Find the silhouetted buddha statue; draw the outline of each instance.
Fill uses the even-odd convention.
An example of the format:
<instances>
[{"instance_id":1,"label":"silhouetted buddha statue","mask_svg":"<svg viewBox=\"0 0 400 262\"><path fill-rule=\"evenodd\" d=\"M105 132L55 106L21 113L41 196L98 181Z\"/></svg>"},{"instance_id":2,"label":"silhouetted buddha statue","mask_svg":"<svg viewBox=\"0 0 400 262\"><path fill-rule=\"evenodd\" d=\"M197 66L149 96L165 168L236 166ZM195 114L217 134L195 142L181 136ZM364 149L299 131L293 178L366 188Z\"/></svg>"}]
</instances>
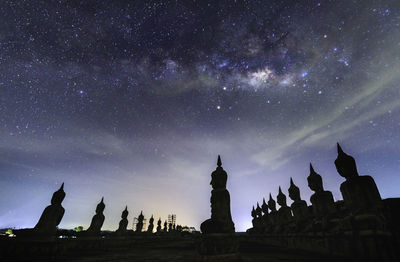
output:
<instances>
[{"instance_id":1,"label":"silhouetted buddha statue","mask_svg":"<svg viewBox=\"0 0 400 262\"><path fill-rule=\"evenodd\" d=\"M277 196L277 201L280 206L281 206L279 210L278 211L278 216L281 223L291 222L290 221L292 217L292 216L290 207L287 206L286 197L285 193L284 195L283 193L280 186L279 187L279 192Z\"/></svg>"},{"instance_id":2,"label":"silhouetted buddha statue","mask_svg":"<svg viewBox=\"0 0 400 262\"><path fill-rule=\"evenodd\" d=\"M144 215L142 214L142 210L140 214L138 217L138 221L136 225L136 232L142 232L143 227Z\"/></svg>"},{"instance_id":3,"label":"silhouetted buddha statue","mask_svg":"<svg viewBox=\"0 0 400 262\"><path fill-rule=\"evenodd\" d=\"M122 218L120 222L119 223L119 229L118 227L117 232L121 233L125 233L127 228L128 222L128 221L127 217L129 213L127 209L127 205L126 207L123 211L121 217Z\"/></svg>"},{"instance_id":4,"label":"silhouetted buddha statue","mask_svg":"<svg viewBox=\"0 0 400 262\"><path fill-rule=\"evenodd\" d=\"M302 200L301 199L300 193L300 189L295 185L291 177L290 179L290 186L288 190L289 196L293 201L291 205L291 209L293 213L293 215L296 220L300 220L304 219L308 217L308 209L306 201Z\"/></svg>"},{"instance_id":5,"label":"silhouetted buddha statue","mask_svg":"<svg viewBox=\"0 0 400 262\"><path fill-rule=\"evenodd\" d=\"M264 229L267 226L269 221L268 220L269 216L268 207L267 203L265 202L265 198L263 198L263 202L261 206L261 207L263 214L261 221L261 225Z\"/></svg>"},{"instance_id":6,"label":"silhouetted buddha statue","mask_svg":"<svg viewBox=\"0 0 400 262\"><path fill-rule=\"evenodd\" d=\"M251 213L252 218L252 222L253 228L255 228L257 223L256 219L257 219L256 211L255 210L254 205L253 205Z\"/></svg>"},{"instance_id":7,"label":"silhouetted buddha statue","mask_svg":"<svg viewBox=\"0 0 400 262\"><path fill-rule=\"evenodd\" d=\"M251 213L252 219L252 228L249 228L246 232L250 233L254 233L256 232L257 224L258 220L257 222L257 217L256 212L254 206L253 204Z\"/></svg>"},{"instance_id":8,"label":"silhouetted buddha statue","mask_svg":"<svg viewBox=\"0 0 400 262\"><path fill-rule=\"evenodd\" d=\"M103 214L104 208L105 210L104 198L102 198L100 203L97 205L96 209L96 213L93 217L90 225L86 232L90 234L100 234L102 225L103 225L105 218L105 217Z\"/></svg>"},{"instance_id":9,"label":"silhouetted buddha statue","mask_svg":"<svg viewBox=\"0 0 400 262\"><path fill-rule=\"evenodd\" d=\"M275 232L283 232L288 230L287 226L291 221L292 223L292 216L290 207L288 207L286 201L286 197L283 193L280 186L279 187L279 192L277 196L277 201L280 206L281 206L277 212L277 218L278 218L276 222L277 226L275 229Z\"/></svg>"},{"instance_id":10,"label":"silhouetted buddha statue","mask_svg":"<svg viewBox=\"0 0 400 262\"><path fill-rule=\"evenodd\" d=\"M167 221L166 222L165 220L164 225L163 231L166 232L167 232L167 224L168 226Z\"/></svg>"},{"instance_id":11,"label":"silhouetted buddha statue","mask_svg":"<svg viewBox=\"0 0 400 262\"><path fill-rule=\"evenodd\" d=\"M276 209L276 204L275 199L274 201L270 192L269 196L268 205L269 210L271 210L271 211L268 216L268 226L266 229L267 232L272 232L277 224L279 219L278 218L278 213Z\"/></svg>"},{"instance_id":12,"label":"silhouetted buddha statue","mask_svg":"<svg viewBox=\"0 0 400 262\"><path fill-rule=\"evenodd\" d=\"M267 215L269 214L268 210L268 206L266 202L265 203L265 198L263 198L263 202L261 206L262 211L264 215L263 216Z\"/></svg>"},{"instance_id":13,"label":"silhouetted buddha statue","mask_svg":"<svg viewBox=\"0 0 400 262\"><path fill-rule=\"evenodd\" d=\"M65 211L61 204L66 195L63 189L64 184L63 182L58 191L54 192L51 201L51 205L47 206L44 210L38 222L34 228L34 232L36 232L40 234L53 235L57 232L57 227L61 221Z\"/></svg>"},{"instance_id":14,"label":"silhouetted buddha statue","mask_svg":"<svg viewBox=\"0 0 400 262\"><path fill-rule=\"evenodd\" d=\"M312 225L309 220L309 210L306 201L302 200L301 199L300 193L300 189L295 185L292 178L290 178L290 186L288 190L289 196L293 201L291 205L291 209L293 214L294 221L290 224L291 230L297 232L301 231L305 231L307 229ZM309 225L309 227L306 226Z\"/></svg>"},{"instance_id":15,"label":"silhouetted buddha statue","mask_svg":"<svg viewBox=\"0 0 400 262\"><path fill-rule=\"evenodd\" d=\"M160 217L157 223L157 228L156 229L159 234L162 230L161 224L162 222Z\"/></svg>"},{"instance_id":16,"label":"silhouetted buddha statue","mask_svg":"<svg viewBox=\"0 0 400 262\"><path fill-rule=\"evenodd\" d=\"M176 224L174 222L173 226L173 230L176 231Z\"/></svg>"},{"instance_id":17,"label":"silhouetted buddha statue","mask_svg":"<svg viewBox=\"0 0 400 262\"><path fill-rule=\"evenodd\" d=\"M356 163L353 157L344 153L338 142L337 146L338 156L335 161L335 165L338 173L347 180L341 184L340 188L344 201L346 207L354 214L358 214L368 212L375 212L382 207L381 197L373 178L370 176L359 176L357 170Z\"/></svg>"},{"instance_id":18,"label":"silhouetted buddha statue","mask_svg":"<svg viewBox=\"0 0 400 262\"><path fill-rule=\"evenodd\" d=\"M172 222L171 224L170 222L168 225L168 231L171 232L172 232L173 226Z\"/></svg>"},{"instance_id":19,"label":"silhouetted buddha statue","mask_svg":"<svg viewBox=\"0 0 400 262\"><path fill-rule=\"evenodd\" d=\"M312 164L310 162L310 174L307 178L309 188L315 193L309 198L312 204L312 208L314 216L318 219L329 216L335 212L334 199L332 193L329 191L325 191L323 187L322 177L314 171Z\"/></svg>"},{"instance_id":20,"label":"silhouetted buddha statue","mask_svg":"<svg viewBox=\"0 0 400 262\"><path fill-rule=\"evenodd\" d=\"M149 225L147 231L149 233L153 233L154 223L154 221L153 214L149 220Z\"/></svg>"},{"instance_id":21,"label":"silhouetted buddha statue","mask_svg":"<svg viewBox=\"0 0 400 262\"><path fill-rule=\"evenodd\" d=\"M274 199L272 197L271 192L269 195L268 206L271 211L270 214L276 212L277 212L276 207L276 203Z\"/></svg>"},{"instance_id":22,"label":"silhouetted buddha statue","mask_svg":"<svg viewBox=\"0 0 400 262\"><path fill-rule=\"evenodd\" d=\"M218 155L217 166L215 171L211 175L212 179L210 183L213 189L211 193L211 218L205 221L201 225L201 230L204 234L215 233L232 233L235 231L234 224L231 217L230 204L230 196L228 191L226 188L227 174L222 167L221 159Z\"/></svg>"},{"instance_id":23,"label":"silhouetted buddha statue","mask_svg":"<svg viewBox=\"0 0 400 262\"><path fill-rule=\"evenodd\" d=\"M356 163L353 157L344 153L338 142L337 146L338 156L335 161L335 165L338 173L347 180L341 184L340 189L344 200L344 204L350 212L350 217L346 220L350 220L350 227L344 223L345 227L355 229L376 229L382 227L384 219L382 213L383 205L380 194L375 183L373 178L370 176L359 176L357 170Z\"/></svg>"},{"instance_id":24,"label":"silhouetted buddha statue","mask_svg":"<svg viewBox=\"0 0 400 262\"><path fill-rule=\"evenodd\" d=\"M260 231L262 220L262 211L261 206L260 208L258 201L257 204L255 211L256 216L255 223L255 228L258 230L256 231Z\"/></svg>"},{"instance_id":25,"label":"silhouetted buddha statue","mask_svg":"<svg viewBox=\"0 0 400 262\"><path fill-rule=\"evenodd\" d=\"M262 211L261 206L260 208L258 201L257 203L256 212L257 218L261 218L262 216Z\"/></svg>"},{"instance_id":26,"label":"silhouetted buddha statue","mask_svg":"<svg viewBox=\"0 0 400 262\"><path fill-rule=\"evenodd\" d=\"M275 200L272 197L271 192L269 195L268 206L271 211L269 214L271 215L277 213L276 204Z\"/></svg>"}]
</instances>

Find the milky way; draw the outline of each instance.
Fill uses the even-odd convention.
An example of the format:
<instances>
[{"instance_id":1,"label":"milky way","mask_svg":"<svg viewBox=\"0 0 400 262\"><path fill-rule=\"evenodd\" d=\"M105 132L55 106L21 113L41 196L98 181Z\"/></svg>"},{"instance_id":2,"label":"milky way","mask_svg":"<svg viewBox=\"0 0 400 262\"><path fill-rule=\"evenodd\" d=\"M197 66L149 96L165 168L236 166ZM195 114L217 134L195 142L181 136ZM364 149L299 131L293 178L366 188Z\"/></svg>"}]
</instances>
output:
<instances>
[{"instance_id":1,"label":"milky way","mask_svg":"<svg viewBox=\"0 0 400 262\"><path fill-rule=\"evenodd\" d=\"M345 151L356 158L360 172L374 177L383 197L399 196L400 170L400 26L400 1L142 1L33 1L3 1L0 5L0 151L0 227L33 227L54 191L64 182L67 195L63 203L66 210L61 227L88 226L97 203L104 195L106 207L104 229L116 229L121 211L128 204L130 223L139 212L164 219L171 213L177 214L178 223L198 227L201 221L209 217L210 173L215 169L217 155L221 154L224 167L227 171L233 218L237 229L242 231L251 226L250 210L252 206L270 193L276 196L279 184L287 192L290 176L301 189L303 199L308 201L311 193L306 184L309 161L323 177L326 189L332 191L336 199L342 199L338 186L343 180L336 172L333 162L336 157L335 146L338 140Z\"/></svg>"}]
</instances>

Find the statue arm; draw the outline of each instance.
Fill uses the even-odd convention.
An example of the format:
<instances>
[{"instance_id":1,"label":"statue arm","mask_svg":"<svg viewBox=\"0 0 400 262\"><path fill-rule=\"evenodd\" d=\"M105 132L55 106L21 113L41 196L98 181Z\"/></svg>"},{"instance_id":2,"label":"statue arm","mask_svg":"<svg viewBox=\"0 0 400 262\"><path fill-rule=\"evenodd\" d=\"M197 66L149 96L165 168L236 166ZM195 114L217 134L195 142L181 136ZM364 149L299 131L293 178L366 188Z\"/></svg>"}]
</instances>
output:
<instances>
[{"instance_id":1,"label":"statue arm","mask_svg":"<svg viewBox=\"0 0 400 262\"><path fill-rule=\"evenodd\" d=\"M60 214L57 218L56 222L56 226L58 226L60 223L65 212L65 210L66 209L62 208L62 212Z\"/></svg>"},{"instance_id":2,"label":"statue arm","mask_svg":"<svg viewBox=\"0 0 400 262\"><path fill-rule=\"evenodd\" d=\"M371 188L372 186L373 193L375 196L373 197L377 197L375 198L381 200L381 197L378 189L374 180L371 176L368 176L369 181L370 179Z\"/></svg>"},{"instance_id":3,"label":"statue arm","mask_svg":"<svg viewBox=\"0 0 400 262\"><path fill-rule=\"evenodd\" d=\"M49 210L49 206L45 208L40 217L39 220L35 226L35 228L38 228L42 226L42 224L45 224L45 219L48 215L49 211L47 210Z\"/></svg>"}]
</instances>

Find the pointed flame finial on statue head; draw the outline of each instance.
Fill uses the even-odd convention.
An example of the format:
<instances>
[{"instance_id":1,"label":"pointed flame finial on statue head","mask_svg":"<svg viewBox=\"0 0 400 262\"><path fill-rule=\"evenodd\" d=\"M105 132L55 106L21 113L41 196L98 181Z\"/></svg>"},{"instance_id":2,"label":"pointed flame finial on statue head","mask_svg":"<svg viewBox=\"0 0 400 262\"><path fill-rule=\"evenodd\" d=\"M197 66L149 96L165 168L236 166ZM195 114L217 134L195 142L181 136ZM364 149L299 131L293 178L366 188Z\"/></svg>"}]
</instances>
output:
<instances>
[{"instance_id":1,"label":"pointed flame finial on statue head","mask_svg":"<svg viewBox=\"0 0 400 262\"><path fill-rule=\"evenodd\" d=\"M126 218L127 217L129 213L127 209L127 206L126 206L122 213L121 218Z\"/></svg>"},{"instance_id":2,"label":"pointed flame finial on statue head","mask_svg":"<svg viewBox=\"0 0 400 262\"><path fill-rule=\"evenodd\" d=\"M316 174L315 170L314 169L311 162L310 163L310 174Z\"/></svg>"},{"instance_id":3,"label":"pointed flame finial on statue head","mask_svg":"<svg viewBox=\"0 0 400 262\"><path fill-rule=\"evenodd\" d=\"M355 160L353 157L347 154L342 150L341 146L337 142L337 147L338 155L335 161L334 162L338 173L343 177L347 179L352 178L350 177L358 176L358 173Z\"/></svg>"},{"instance_id":4,"label":"pointed flame finial on statue head","mask_svg":"<svg viewBox=\"0 0 400 262\"><path fill-rule=\"evenodd\" d=\"M290 178L290 186L288 190L289 196L292 200L296 201L297 200L301 200L300 194L300 190L299 187L297 187L294 183L292 178Z\"/></svg>"},{"instance_id":5,"label":"pointed flame finial on statue head","mask_svg":"<svg viewBox=\"0 0 400 262\"><path fill-rule=\"evenodd\" d=\"M315 171L311 163L310 164L310 173L308 177L307 176L308 185L310 189L316 192L323 191L322 177L317 173Z\"/></svg>"},{"instance_id":6,"label":"pointed flame finial on statue head","mask_svg":"<svg viewBox=\"0 0 400 262\"><path fill-rule=\"evenodd\" d=\"M104 211L105 207L104 201L104 197L102 197L101 202L97 205L96 210L96 214L102 213Z\"/></svg>"},{"instance_id":7,"label":"pointed flame finial on statue head","mask_svg":"<svg viewBox=\"0 0 400 262\"><path fill-rule=\"evenodd\" d=\"M279 186L278 195L283 195L283 193L281 189L281 186Z\"/></svg>"},{"instance_id":8,"label":"pointed flame finial on statue head","mask_svg":"<svg viewBox=\"0 0 400 262\"><path fill-rule=\"evenodd\" d=\"M54 192L51 200L51 204L54 205L61 205L62 202L66 195L63 189L64 189L64 181L61 186L58 190Z\"/></svg>"},{"instance_id":9,"label":"pointed flame finial on statue head","mask_svg":"<svg viewBox=\"0 0 400 262\"><path fill-rule=\"evenodd\" d=\"M264 214L268 214L268 206L265 200L265 198L263 198L263 201L261 207Z\"/></svg>"},{"instance_id":10,"label":"pointed flame finial on statue head","mask_svg":"<svg viewBox=\"0 0 400 262\"><path fill-rule=\"evenodd\" d=\"M286 195L284 194L283 193L280 186L279 187L279 192L277 196L277 201L279 205L283 207L283 206L287 206L286 199Z\"/></svg>"},{"instance_id":11,"label":"pointed flame finial on statue head","mask_svg":"<svg viewBox=\"0 0 400 262\"><path fill-rule=\"evenodd\" d=\"M220 155L218 155L217 163L217 167L215 171L212 172L211 176L211 180L210 184L212 185L213 189L225 189L226 187L227 175L226 171L222 168L222 163Z\"/></svg>"},{"instance_id":12,"label":"pointed flame finial on statue head","mask_svg":"<svg viewBox=\"0 0 400 262\"><path fill-rule=\"evenodd\" d=\"M276 203L274 199L272 197L271 192L269 195L268 206L271 211L276 211Z\"/></svg>"}]
</instances>

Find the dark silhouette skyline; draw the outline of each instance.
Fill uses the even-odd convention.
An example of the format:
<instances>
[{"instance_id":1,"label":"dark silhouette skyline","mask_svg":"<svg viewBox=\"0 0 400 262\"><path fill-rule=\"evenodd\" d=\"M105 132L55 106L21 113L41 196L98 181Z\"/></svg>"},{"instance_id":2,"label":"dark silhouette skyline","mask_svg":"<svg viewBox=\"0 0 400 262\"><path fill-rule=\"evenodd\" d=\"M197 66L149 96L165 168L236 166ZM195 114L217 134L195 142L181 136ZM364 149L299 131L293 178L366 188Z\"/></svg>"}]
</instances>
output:
<instances>
[{"instance_id":1,"label":"dark silhouette skyline","mask_svg":"<svg viewBox=\"0 0 400 262\"><path fill-rule=\"evenodd\" d=\"M323 190L322 179L310 162L310 174L307 178L310 187L315 192L311 197L312 205L308 206L306 201L301 199L300 190L290 177L289 197L294 201L289 208L282 187L278 186L277 204L281 207L277 208L270 192L268 205L263 197L261 207L258 201L251 211L252 227L245 232L236 233L230 210L230 194L226 187L228 175L223 168L220 154L217 159L217 167L211 174L211 217L200 225L201 232L191 230L186 226L176 225L176 215L170 215L164 225L164 231L161 230L161 217L157 223L157 229L154 233L154 216L151 215L146 231L146 220L142 210L137 218L134 230L127 230L128 216L127 205L122 213L118 229L114 232L101 231L105 217L103 213L105 209L104 196L97 206L89 228L85 231L58 229L57 226L60 222L64 213L61 203L66 195L63 184L53 195L50 206L46 207L37 225L33 228L15 230L7 235L0 234L0 259L34 259L39 256L50 261L66 260L75 257L83 258L88 255L93 259L113 255L112 261L120 261L120 256L129 257L133 252L143 260L148 260L152 255L146 253L149 246L158 249L152 256L164 256L173 250L178 253L185 246L187 258L175 257L179 260L212 260L239 261L243 259L262 255L263 261L271 256L270 252L265 252L267 248L276 252L281 259L287 252L292 253L292 259L299 259L303 256L306 262L318 256L325 261L398 261L400 254L397 249L400 239L400 231L398 223L400 216L400 198L382 199L372 176L359 176L355 159L344 152L341 146L337 142L337 157L334 163L339 175L347 179L339 186L344 200L334 201L331 192ZM29 245L27 252L17 252ZM131 250L133 242L136 250ZM70 254L73 248L75 255Z\"/></svg>"}]
</instances>

